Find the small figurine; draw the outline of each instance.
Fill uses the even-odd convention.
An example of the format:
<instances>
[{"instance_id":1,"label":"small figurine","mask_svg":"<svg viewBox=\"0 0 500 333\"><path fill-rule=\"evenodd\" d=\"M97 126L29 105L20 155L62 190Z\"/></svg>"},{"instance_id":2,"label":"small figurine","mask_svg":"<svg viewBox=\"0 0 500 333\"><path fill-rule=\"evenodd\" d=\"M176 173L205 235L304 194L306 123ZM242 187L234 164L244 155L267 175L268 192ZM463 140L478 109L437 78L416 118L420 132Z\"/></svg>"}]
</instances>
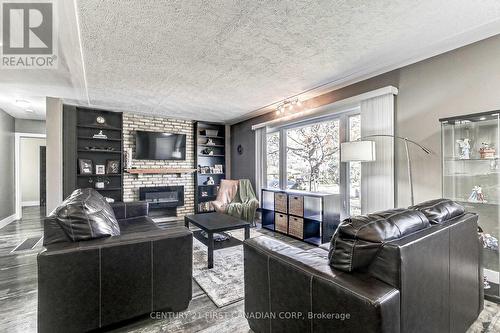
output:
<instances>
[{"instance_id":1,"label":"small figurine","mask_svg":"<svg viewBox=\"0 0 500 333\"><path fill-rule=\"evenodd\" d=\"M470 159L470 152L471 148L470 143L471 140L467 138L465 138L463 139L455 141L458 143L460 150L460 156L459 154L460 159Z\"/></svg>"},{"instance_id":2,"label":"small figurine","mask_svg":"<svg viewBox=\"0 0 500 333\"><path fill-rule=\"evenodd\" d=\"M98 134L94 134L93 137L95 139L107 139L107 137L104 133L103 135L103 131L101 129Z\"/></svg>"},{"instance_id":3,"label":"small figurine","mask_svg":"<svg viewBox=\"0 0 500 333\"><path fill-rule=\"evenodd\" d=\"M479 150L481 160L482 159L494 159L496 151L489 143L484 142L483 141L482 146Z\"/></svg>"},{"instance_id":4,"label":"small figurine","mask_svg":"<svg viewBox=\"0 0 500 333\"><path fill-rule=\"evenodd\" d=\"M201 151L202 155L213 155L214 153L214 152L213 148L212 148L208 147L210 148L205 148L205 149Z\"/></svg>"},{"instance_id":5,"label":"small figurine","mask_svg":"<svg viewBox=\"0 0 500 333\"><path fill-rule=\"evenodd\" d=\"M212 139L209 138L206 143L206 145L215 145L215 144Z\"/></svg>"},{"instance_id":6,"label":"small figurine","mask_svg":"<svg viewBox=\"0 0 500 333\"><path fill-rule=\"evenodd\" d=\"M468 199L469 202L478 203L486 203L487 201L486 202L483 192L482 194L482 189L480 185L477 185L473 187L472 192Z\"/></svg>"},{"instance_id":7,"label":"small figurine","mask_svg":"<svg viewBox=\"0 0 500 333\"><path fill-rule=\"evenodd\" d=\"M204 185L214 185L215 183L214 178L209 176L205 182Z\"/></svg>"}]
</instances>

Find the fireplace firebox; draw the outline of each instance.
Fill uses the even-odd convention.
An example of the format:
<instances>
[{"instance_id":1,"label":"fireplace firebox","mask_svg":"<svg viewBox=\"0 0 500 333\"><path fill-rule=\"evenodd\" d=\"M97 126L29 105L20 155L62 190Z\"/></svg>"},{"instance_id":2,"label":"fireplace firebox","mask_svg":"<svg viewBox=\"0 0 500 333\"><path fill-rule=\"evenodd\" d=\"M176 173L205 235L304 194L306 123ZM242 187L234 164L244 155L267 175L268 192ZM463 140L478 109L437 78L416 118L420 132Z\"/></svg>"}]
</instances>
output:
<instances>
[{"instance_id":1,"label":"fireplace firebox","mask_svg":"<svg viewBox=\"0 0 500 333\"><path fill-rule=\"evenodd\" d=\"M161 187L143 187L139 188L139 200L148 202L150 216L176 216L176 207L183 206L184 204L184 186L163 186Z\"/></svg>"}]
</instances>

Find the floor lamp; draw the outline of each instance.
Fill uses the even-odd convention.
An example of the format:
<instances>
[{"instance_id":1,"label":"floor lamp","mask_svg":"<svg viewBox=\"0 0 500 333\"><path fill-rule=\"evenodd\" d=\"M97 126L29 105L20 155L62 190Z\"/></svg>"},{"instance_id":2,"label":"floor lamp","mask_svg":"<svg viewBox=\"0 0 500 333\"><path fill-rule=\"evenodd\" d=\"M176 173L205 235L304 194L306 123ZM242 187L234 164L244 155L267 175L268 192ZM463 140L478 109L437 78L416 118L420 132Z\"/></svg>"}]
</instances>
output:
<instances>
[{"instance_id":1,"label":"floor lamp","mask_svg":"<svg viewBox=\"0 0 500 333\"><path fill-rule=\"evenodd\" d=\"M414 195L412 175L411 157L409 151L409 142L419 147L427 154L431 153L430 149L427 148L414 141L407 138L398 136L381 134L371 135L365 136L355 141L341 143L341 162L368 162L376 160L376 150L374 141L366 141L366 139L380 137L388 137L401 140L404 142L406 154L408 176L410 191L411 205L414 206Z\"/></svg>"}]
</instances>

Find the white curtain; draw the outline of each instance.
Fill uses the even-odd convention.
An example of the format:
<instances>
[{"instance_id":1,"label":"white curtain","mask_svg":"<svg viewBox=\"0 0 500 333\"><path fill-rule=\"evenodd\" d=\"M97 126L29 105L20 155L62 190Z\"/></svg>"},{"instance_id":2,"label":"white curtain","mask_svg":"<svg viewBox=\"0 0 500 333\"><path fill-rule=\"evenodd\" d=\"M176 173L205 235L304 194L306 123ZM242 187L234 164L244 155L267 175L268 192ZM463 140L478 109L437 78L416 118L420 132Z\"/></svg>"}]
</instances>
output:
<instances>
[{"instance_id":1,"label":"white curtain","mask_svg":"<svg viewBox=\"0 0 500 333\"><path fill-rule=\"evenodd\" d=\"M367 140L372 140L376 142L376 161L362 163L361 180L361 208L362 214L370 213L395 207L395 198L394 139L389 137L368 138ZM394 95L391 93L364 100L360 102L361 112L361 136L364 137L369 135L380 134L394 135Z\"/></svg>"},{"instance_id":2,"label":"white curtain","mask_svg":"<svg viewBox=\"0 0 500 333\"><path fill-rule=\"evenodd\" d=\"M265 186L266 170L266 128L260 128L255 131L255 179L256 195L261 203L261 199L260 197L261 193L261 189Z\"/></svg>"}]
</instances>

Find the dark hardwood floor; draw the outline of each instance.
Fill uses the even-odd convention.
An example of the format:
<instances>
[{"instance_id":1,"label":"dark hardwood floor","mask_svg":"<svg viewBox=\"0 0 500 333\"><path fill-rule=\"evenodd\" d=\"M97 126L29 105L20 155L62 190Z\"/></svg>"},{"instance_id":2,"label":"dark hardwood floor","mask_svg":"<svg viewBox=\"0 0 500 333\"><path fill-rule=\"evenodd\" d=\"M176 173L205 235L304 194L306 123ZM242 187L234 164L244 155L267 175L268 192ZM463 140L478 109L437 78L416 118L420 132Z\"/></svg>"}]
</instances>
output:
<instances>
[{"instance_id":1,"label":"dark hardwood floor","mask_svg":"<svg viewBox=\"0 0 500 333\"><path fill-rule=\"evenodd\" d=\"M31 250L16 252L10 252L27 238L42 236L42 218L44 211L37 207L23 208L23 219L11 223L0 230L0 332L36 332L37 306L37 275L36 254L43 249L41 242ZM179 315L164 319L152 319L148 317L131 322L124 326L113 328L112 332L209 332L249 332L250 330L243 316L243 300L223 308L218 308L193 279L193 298L188 309ZM288 238L290 242L302 247L310 248L310 246L301 242L263 230L273 236L281 239ZM177 224L184 225L184 221L164 222L157 223L163 228L168 228Z\"/></svg>"},{"instance_id":2,"label":"dark hardwood floor","mask_svg":"<svg viewBox=\"0 0 500 333\"><path fill-rule=\"evenodd\" d=\"M0 311L1 315L0 324L0 332L36 332L37 290L37 276L36 255L42 248L41 242L32 250L23 251L11 253L14 248L26 239L31 237L42 236L42 230L41 217L43 213L39 207L28 207L23 210L23 219L15 221L0 229Z\"/></svg>"},{"instance_id":3,"label":"dark hardwood floor","mask_svg":"<svg viewBox=\"0 0 500 333\"><path fill-rule=\"evenodd\" d=\"M0 332L36 332L37 306L37 282L36 255L42 248L41 243L37 244L34 249L18 252L11 252L15 247L28 238L42 236L41 212L40 208L31 207L23 209L23 219L11 223L0 230ZM170 315L166 318L152 319L148 316L131 321L118 327L108 330L112 332L135 332L139 333L154 332L197 332L238 333L251 332L244 317L244 305L242 301L220 308L216 306L193 279L193 298L187 310L180 313ZM500 308L495 304L487 301L485 310L469 332L497 332L500 327ZM296 240L260 228L259 232L281 239L288 243L304 248L311 248L312 246ZM177 222L163 222L158 224L164 228L168 228L176 224L184 225L182 220Z\"/></svg>"}]
</instances>

